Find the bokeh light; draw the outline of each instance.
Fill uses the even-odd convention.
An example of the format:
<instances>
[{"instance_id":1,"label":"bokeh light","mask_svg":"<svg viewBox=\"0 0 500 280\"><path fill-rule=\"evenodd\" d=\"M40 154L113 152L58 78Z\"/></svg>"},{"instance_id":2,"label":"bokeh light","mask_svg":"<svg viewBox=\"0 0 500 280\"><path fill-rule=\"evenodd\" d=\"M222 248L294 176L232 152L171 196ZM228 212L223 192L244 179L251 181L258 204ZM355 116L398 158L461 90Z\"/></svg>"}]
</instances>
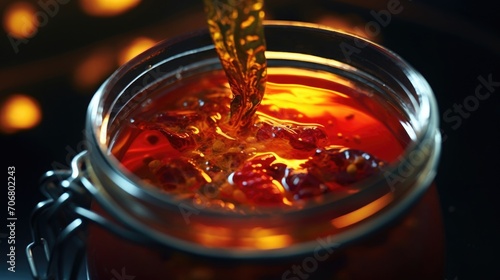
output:
<instances>
[{"instance_id":1,"label":"bokeh light","mask_svg":"<svg viewBox=\"0 0 500 280\"><path fill-rule=\"evenodd\" d=\"M41 108L37 101L32 97L22 94L16 94L12 95L4 101L0 108L0 128L3 133L12 133L18 131L32 128L39 124L42 118Z\"/></svg>"},{"instance_id":2,"label":"bokeh light","mask_svg":"<svg viewBox=\"0 0 500 280\"><path fill-rule=\"evenodd\" d=\"M3 27L6 33L7 33L11 36L18 38L29 38L33 36L37 31L38 26L38 22L36 18L36 11L35 7L31 4L26 2L15 2L6 8L3 17Z\"/></svg>"},{"instance_id":3,"label":"bokeh light","mask_svg":"<svg viewBox=\"0 0 500 280\"><path fill-rule=\"evenodd\" d=\"M75 85L78 89L86 91L94 89L100 85L113 71L116 67L115 52L111 49L103 48L101 49L96 49L81 61L77 66L74 73L73 80ZM89 93L94 93L89 91Z\"/></svg>"},{"instance_id":4,"label":"bokeh light","mask_svg":"<svg viewBox=\"0 0 500 280\"><path fill-rule=\"evenodd\" d=\"M155 45L156 41L146 37L138 37L129 43L120 53L118 59L119 64L121 65L125 63L136 56Z\"/></svg>"},{"instance_id":5,"label":"bokeh light","mask_svg":"<svg viewBox=\"0 0 500 280\"><path fill-rule=\"evenodd\" d=\"M137 6L142 0L80 0L80 5L85 12L90 15L95 16L104 17L115 16L123 13Z\"/></svg>"}]
</instances>

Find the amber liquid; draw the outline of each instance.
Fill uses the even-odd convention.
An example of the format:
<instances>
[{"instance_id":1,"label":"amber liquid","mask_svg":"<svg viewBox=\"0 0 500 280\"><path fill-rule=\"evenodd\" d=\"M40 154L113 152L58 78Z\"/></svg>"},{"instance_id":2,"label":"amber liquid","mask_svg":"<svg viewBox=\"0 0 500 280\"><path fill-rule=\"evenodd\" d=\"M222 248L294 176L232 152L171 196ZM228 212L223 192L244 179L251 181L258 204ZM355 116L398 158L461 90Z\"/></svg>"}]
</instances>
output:
<instances>
[{"instance_id":1,"label":"amber liquid","mask_svg":"<svg viewBox=\"0 0 500 280\"><path fill-rule=\"evenodd\" d=\"M318 184L307 183L298 187L292 184L303 177L295 174L315 173L308 162L329 150L350 150L369 155L376 171L380 171L384 164L394 161L402 152L408 137L400 122L392 116L392 126L385 118L388 108L377 102L368 89L333 74L287 68L270 68L267 87L263 100L251 121L251 125L244 134L231 135L224 116L230 115L232 96L224 75L220 70L184 80L174 89L158 90L137 110L128 115L128 125L123 126L113 142L111 151L124 167L143 180L143 186L157 188L180 199L195 199L215 208L220 208L230 211L244 211L266 206L299 207L310 198L319 199L324 195L335 195L344 196L357 190L351 186L361 178L354 176L352 180L332 180L317 174L313 179ZM250 175L257 169L248 165L273 162L264 171L266 176L280 168L282 175L263 178ZM348 179L351 174L348 165L339 165L335 172ZM210 189L210 196L206 195L207 185ZM332 167L339 163L331 162Z\"/></svg>"}]
</instances>

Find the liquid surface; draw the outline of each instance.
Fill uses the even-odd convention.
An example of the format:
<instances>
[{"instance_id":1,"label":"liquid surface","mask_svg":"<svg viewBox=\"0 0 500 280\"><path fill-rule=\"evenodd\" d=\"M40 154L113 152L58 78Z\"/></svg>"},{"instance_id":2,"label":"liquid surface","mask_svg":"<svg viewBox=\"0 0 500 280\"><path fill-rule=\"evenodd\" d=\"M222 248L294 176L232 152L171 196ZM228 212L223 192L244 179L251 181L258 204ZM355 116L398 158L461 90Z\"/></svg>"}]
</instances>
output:
<instances>
[{"instance_id":1,"label":"liquid surface","mask_svg":"<svg viewBox=\"0 0 500 280\"><path fill-rule=\"evenodd\" d=\"M222 116L230 114L231 107L231 92L224 75L221 71L187 79L179 86L166 93L158 92L159 99L150 100L142 109L133 114L130 124L122 129L112 146L112 152L125 167L147 183L181 200L187 199L210 207L233 211L244 211L268 206L299 207L309 200L321 201L324 195L330 193L344 196L357 191L353 184L381 171L384 165L396 159L402 152L401 138L388 129L383 122L374 117L374 110L385 110L371 106L368 110L363 101L370 98L360 89L332 75L323 75L310 71L301 72L295 69L270 68L266 93L245 135L232 136L226 133Z\"/></svg>"}]
</instances>

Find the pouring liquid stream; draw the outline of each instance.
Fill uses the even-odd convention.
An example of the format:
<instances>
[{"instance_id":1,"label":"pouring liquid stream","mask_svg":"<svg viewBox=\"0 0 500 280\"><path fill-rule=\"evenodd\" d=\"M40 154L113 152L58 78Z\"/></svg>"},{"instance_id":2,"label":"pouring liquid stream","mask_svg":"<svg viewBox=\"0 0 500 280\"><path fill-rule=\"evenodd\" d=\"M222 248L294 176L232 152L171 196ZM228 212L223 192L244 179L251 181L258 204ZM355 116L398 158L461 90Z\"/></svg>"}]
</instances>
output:
<instances>
[{"instance_id":1,"label":"pouring liquid stream","mask_svg":"<svg viewBox=\"0 0 500 280\"><path fill-rule=\"evenodd\" d=\"M267 77L267 69L265 53L266 47L262 23L264 18L263 0L204 0L208 26L217 52L231 89L233 97L230 107L230 114L228 122L230 131L239 134L244 133L252 122L253 117L264 95Z\"/></svg>"}]
</instances>

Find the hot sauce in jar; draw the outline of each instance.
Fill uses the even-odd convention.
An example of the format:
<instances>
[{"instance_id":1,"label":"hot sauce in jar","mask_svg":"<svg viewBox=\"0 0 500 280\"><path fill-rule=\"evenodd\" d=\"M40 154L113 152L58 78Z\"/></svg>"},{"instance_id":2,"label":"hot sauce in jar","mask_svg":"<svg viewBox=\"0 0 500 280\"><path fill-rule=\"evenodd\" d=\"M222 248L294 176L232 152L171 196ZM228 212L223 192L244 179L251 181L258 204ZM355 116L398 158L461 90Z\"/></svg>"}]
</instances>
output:
<instances>
[{"instance_id":1,"label":"hot sauce in jar","mask_svg":"<svg viewBox=\"0 0 500 280\"><path fill-rule=\"evenodd\" d=\"M268 48L264 93L254 106L236 105L234 90L212 47L209 34L201 33L157 46L120 69L100 90L90 109L89 126L98 142L89 154L90 178L98 190L91 210L119 225L130 234L116 234L93 224L89 227L87 256L90 279L108 279L124 275L141 279L365 279L373 278L442 279L442 232L437 195L431 185L439 150L435 102L426 82L398 57L371 43L359 54L346 58L338 47L341 42L352 44L361 39L342 33L303 24L277 23L265 27Z\"/></svg>"}]
</instances>

